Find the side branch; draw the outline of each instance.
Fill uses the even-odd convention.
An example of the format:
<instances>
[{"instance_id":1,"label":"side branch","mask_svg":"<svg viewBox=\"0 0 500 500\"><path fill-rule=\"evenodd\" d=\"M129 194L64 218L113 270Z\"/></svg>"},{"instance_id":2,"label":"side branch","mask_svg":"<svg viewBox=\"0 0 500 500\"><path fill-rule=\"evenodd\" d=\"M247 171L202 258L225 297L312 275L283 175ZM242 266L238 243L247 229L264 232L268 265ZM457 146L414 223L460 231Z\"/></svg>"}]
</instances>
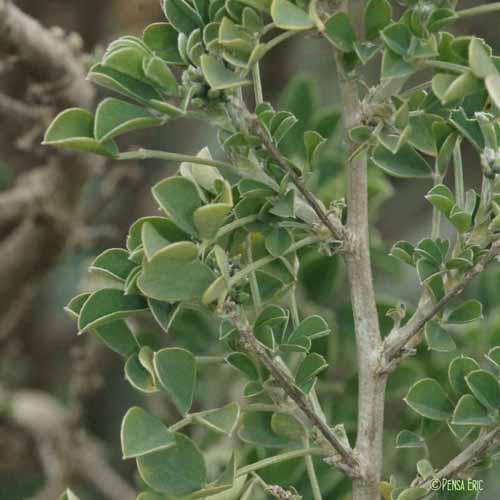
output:
<instances>
[{"instance_id":1,"label":"side branch","mask_svg":"<svg viewBox=\"0 0 500 500\"><path fill-rule=\"evenodd\" d=\"M479 437L459 454L455 457L444 467L437 472L433 477L422 483L417 481L415 485L423 487L428 489L431 494L430 484L433 479L451 479L457 477L460 473L465 472L476 464L486 452L500 444L500 428L496 427L488 432L486 432Z\"/></svg>"},{"instance_id":2,"label":"side branch","mask_svg":"<svg viewBox=\"0 0 500 500\"><path fill-rule=\"evenodd\" d=\"M402 327L394 329L385 340L383 353L385 361L385 365L382 369L383 372L389 372L396 368L399 360L408 346L409 341L432 319L453 299L462 293L468 284L479 274L484 270L486 266L496 258L500 253L500 241L496 241L491 247L486 255L469 271L464 276L460 281L452 286L441 300L434 304L429 300L419 305L416 311L409 321Z\"/></svg>"},{"instance_id":3,"label":"side branch","mask_svg":"<svg viewBox=\"0 0 500 500\"><path fill-rule=\"evenodd\" d=\"M357 477L359 466L357 460L354 456L352 450L348 448L341 442L323 419L317 414L304 394L295 385L286 373L276 365L265 350L260 344L254 335L251 327L247 320L242 317L235 303L227 302L224 311L238 331L246 349L260 361L269 371L276 382L295 403L312 424L316 427L326 440L334 449L340 457L340 461L335 464L343 470L351 477Z\"/></svg>"},{"instance_id":4,"label":"side branch","mask_svg":"<svg viewBox=\"0 0 500 500\"><path fill-rule=\"evenodd\" d=\"M304 197L326 228L330 231L334 238L342 241L345 240L345 230L339 218L328 215L318 202L315 196L307 189L302 181L288 164L286 160L269 138L259 123L253 118L254 129L265 147L274 159L282 171L289 176L293 183Z\"/></svg>"}]
</instances>

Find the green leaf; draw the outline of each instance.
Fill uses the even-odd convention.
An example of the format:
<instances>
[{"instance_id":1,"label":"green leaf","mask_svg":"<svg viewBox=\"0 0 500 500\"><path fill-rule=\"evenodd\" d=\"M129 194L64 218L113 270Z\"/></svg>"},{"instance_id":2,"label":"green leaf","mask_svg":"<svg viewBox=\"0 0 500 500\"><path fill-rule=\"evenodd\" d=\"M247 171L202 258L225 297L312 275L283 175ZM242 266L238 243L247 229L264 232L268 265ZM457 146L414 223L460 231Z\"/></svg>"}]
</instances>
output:
<instances>
[{"instance_id":1,"label":"green leaf","mask_svg":"<svg viewBox=\"0 0 500 500\"><path fill-rule=\"evenodd\" d=\"M305 392L309 392L304 389L310 389L311 387L310 383L314 380L316 376L328 367L328 364L324 357L317 353L311 353L304 358L299 366L295 375L295 384Z\"/></svg>"},{"instance_id":2,"label":"green leaf","mask_svg":"<svg viewBox=\"0 0 500 500\"><path fill-rule=\"evenodd\" d=\"M494 74L488 75L485 79L486 88L490 97L497 108L500 108L500 75L496 73Z\"/></svg>"},{"instance_id":3,"label":"green leaf","mask_svg":"<svg viewBox=\"0 0 500 500\"><path fill-rule=\"evenodd\" d=\"M189 4L182 0L162 0L162 6L166 16L169 21L179 33L183 33L188 37L195 29L203 27L203 21L199 15Z\"/></svg>"},{"instance_id":4,"label":"green leaf","mask_svg":"<svg viewBox=\"0 0 500 500\"><path fill-rule=\"evenodd\" d=\"M493 412L500 410L500 386L498 380L489 372L485 370L476 370L469 373L465 378L466 382L472 393L480 403L490 411Z\"/></svg>"},{"instance_id":5,"label":"green leaf","mask_svg":"<svg viewBox=\"0 0 500 500\"><path fill-rule=\"evenodd\" d=\"M414 266L413 256L414 252L414 246L410 243L406 241L398 241L392 247L389 255L411 266Z\"/></svg>"},{"instance_id":6,"label":"green leaf","mask_svg":"<svg viewBox=\"0 0 500 500\"><path fill-rule=\"evenodd\" d=\"M326 21L324 34L331 42L335 47L344 52L352 52L356 41L356 35L352 27L346 12L338 12L333 15Z\"/></svg>"},{"instance_id":7,"label":"green leaf","mask_svg":"<svg viewBox=\"0 0 500 500\"><path fill-rule=\"evenodd\" d=\"M382 64L382 68L381 72L382 76L382 80L407 77L411 75L415 72L415 67L411 64L407 62L398 54L387 48L383 51Z\"/></svg>"},{"instance_id":8,"label":"green leaf","mask_svg":"<svg viewBox=\"0 0 500 500\"><path fill-rule=\"evenodd\" d=\"M147 310L147 304L144 298L138 295L124 295L122 291L117 289L102 289L92 294L84 304L80 313L78 325L81 334L85 331L111 322L117 319L125 317Z\"/></svg>"},{"instance_id":9,"label":"green leaf","mask_svg":"<svg viewBox=\"0 0 500 500\"><path fill-rule=\"evenodd\" d=\"M293 331L288 340L288 342L292 344L305 338L312 340L321 338L328 335L331 331L326 321L320 315L311 315L301 321L298 327Z\"/></svg>"},{"instance_id":10,"label":"green leaf","mask_svg":"<svg viewBox=\"0 0 500 500\"><path fill-rule=\"evenodd\" d=\"M295 217L296 204L295 193L294 189L290 189L284 197L280 197L273 207L269 212L272 214L282 218L291 218Z\"/></svg>"},{"instance_id":11,"label":"green leaf","mask_svg":"<svg viewBox=\"0 0 500 500\"><path fill-rule=\"evenodd\" d=\"M146 222L153 226L160 236L170 243L181 241L189 240L189 235L177 227L170 219L163 217L144 217L137 220L130 228L127 238L127 249L132 254L136 249L142 245L142 227Z\"/></svg>"},{"instance_id":12,"label":"green leaf","mask_svg":"<svg viewBox=\"0 0 500 500\"><path fill-rule=\"evenodd\" d=\"M142 103L146 103L150 100L157 99L161 99L161 96L155 88L148 84L140 80L131 77L112 68L97 64L91 68L88 75L88 79L96 84L113 91L136 100Z\"/></svg>"},{"instance_id":13,"label":"green leaf","mask_svg":"<svg viewBox=\"0 0 500 500\"><path fill-rule=\"evenodd\" d=\"M396 440L396 448L400 449L409 448L425 448L425 441L422 436L413 432L407 430L403 430L398 433Z\"/></svg>"},{"instance_id":14,"label":"green leaf","mask_svg":"<svg viewBox=\"0 0 500 500\"><path fill-rule=\"evenodd\" d=\"M159 301L154 299L148 298L147 302L151 313L158 324L166 333L168 333L172 324L176 317L180 309L179 304L172 305L166 302Z\"/></svg>"},{"instance_id":15,"label":"green leaf","mask_svg":"<svg viewBox=\"0 0 500 500\"><path fill-rule=\"evenodd\" d=\"M454 101L464 98L465 96L479 92L483 87L482 82L470 72L466 72L457 77L451 82L449 82L444 93L440 96L439 96L443 104L447 104Z\"/></svg>"},{"instance_id":16,"label":"green leaf","mask_svg":"<svg viewBox=\"0 0 500 500\"><path fill-rule=\"evenodd\" d=\"M80 108L69 108L57 115L47 130L43 142L44 145L53 146L58 148L74 150L108 156L112 157L118 153L118 149L115 143L111 141L101 143L96 140L93 133L94 123L94 116L89 112Z\"/></svg>"},{"instance_id":17,"label":"green leaf","mask_svg":"<svg viewBox=\"0 0 500 500\"><path fill-rule=\"evenodd\" d=\"M90 330L91 334L98 338L98 340L110 349L120 355L127 358L134 353L137 352L139 347L136 339L126 322L120 319L110 323L104 324Z\"/></svg>"},{"instance_id":18,"label":"green leaf","mask_svg":"<svg viewBox=\"0 0 500 500\"><path fill-rule=\"evenodd\" d=\"M146 221L142 225L141 238L144 254L147 260L151 260L157 252L168 246L171 243L165 238L164 238L152 223ZM180 243L190 245L189 250L191 249L192 242L182 242ZM195 245L194 256L190 260L196 257L197 253L196 247Z\"/></svg>"},{"instance_id":19,"label":"green leaf","mask_svg":"<svg viewBox=\"0 0 500 500\"><path fill-rule=\"evenodd\" d=\"M303 424L298 420L294 416L280 413L273 413L271 420L271 428L276 435L292 440L296 440L304 436L305 432Z\"/></svg>"},{"instance_id":20,"label":"green leaf","mask_svg":"<svg viewBox=\"0 0 500 500\"><path fill-rule=\"evenodd\" d=\"M442 119L436 115L426 114L420 114L416 116L412 116L409 118L410 130L407 140L414 147L425 154L433 156L437 156L437 147L435 137L433 131L433 124L442 121Z\"/></svg>"},{"instance_id":21,"label":"green leaf","mask_svg":"<svg viewBox=\"0 0 500 500\"><path fill-rule=\"evenodd\" d=\"M479 369L479 365L473 358L461 356L453 359L450 364L448 370L448 376L449 382L454 392L458 395L465 393L468 390L465 378L467 374L474 370Z\"/></svg>"},{"instance_id":22,"label":"green leaf","mask_svg":"<svg viewBox=\"0 0 500 500\"><path fill-rule=\"evenodd\" d=\"M184 349L178 348L165 348L155 353L154 360L154 367L160 384L167 393L178 410L182 415L186 415L191 407L193 400L196 378L196 363L195 358L192 353Z\"/></svg>"},{"instance_id":23,"label":"green leaf","mask_svg":"<svg viewBox=\"0 0 500 500\"><path fill-rule=\"evenodd\" d=\"M143 69L143 60L145 56L144 52L133 47L126 47L106 53L102 61L102 65L115 70L121 73L137 80L143 80L145 76Z\"/></svg>"},{"instance_id":24,"label":"green leaf","mask_svg":"<svg viewBox=\"0 0 500 500\"><path fill-rule=\"evenodd\" d=\"M226 358L226 362L252 380L259 380L259 373L257 367L251 358L247 355L243 353L237 352L229 354Z\"/></svg>"},{"instance_id":25,"label":"green leaf","mask_svg":"<svg viewBox=\"0 0 500 500\"><path fill-rule=\"evenodd\" d=\"M453 194L450 189L446 186L442 184L438 184L431 189L425 197L429 202L441 212L448 217L452 209L455 204L455 198Z\"/></svg>"},{"instance_id":26,"label":"green leaf","mask_svg":"<svg viewBox=\"0 0 500 500\"><path fill-rule=\"evenodd\" d=\"M416 382L409 390L404 400L415 412L431 420L436 420L441 421L451 417L453 412L453 407L442 387L436 380L429 378L425 378Z\"/></svg>"},{"instance_id":27,"label":"green leaf","mask_svg":"<svg viewBox=\"0 0 500 500\"><path fill-rule=\"evenodd\" d=\"M401 56L407 56L410 48L412 36L410 31L406 24L400 22L398 23L394 23L386 27L380 34L381 37L385 44L392 52Z\"/></svg>"},{"instance_id":28,"label":"green leaf","mask_svg":"<svg viewBox=\"0 0 500 500\"><path fill-rule=\"evenodd\" d=\"M430 167L423 157L411 147L407 145L403 145L395 155L391 151L381 145L377 145L373 151L371 159L376 165L390 175L397 177L408 178L423 178L430 177L432 172Z\"/></svg>"},{"instance_id":29,"label":"green leaf","mask_svg":"<svg viewBox=\"0 0 500 500\"><path fill-rule=\"evenodd\" d=\"M220 434L231 436L237 425L240 415L240 408L238 404L234 403L229 403L224 407L204 412L196 416L195 420L209 429Z\"/></svg>"},{"instance_id":30,"label":"green leaf","mask_svg":"<svg viewBox=\"0 0 500 500\"><path fill-rule=\"evenodd\" d=\"M143 37L145 44L157 55L167 62L167 63L180 65L184 64L182 59L179 53L177 41L178 33L173 26L168 23L153 23L144 30Z\"/></svg>"},{"instance_id":31,"label":"green leaf","mask_svg":"<svg viewBox=\"0 0 500 500\"><path fill-rule=\"evenodd\" d=\"M59 500L79 500L79 498L69 489L68 489L60 496Z\"/></svg>"},{"instance_id":32,"label":"green leaf","mask_svg":"<svg viewBox=\"0 0 500 500\"><path fill-rule=\"evenodd\" d=\"M161 421L156 417L151 415L139 407L133 407L128 410L123 419L121 430L121 442L123 457L124 459L137 457L163 449L169 448L175 445L175 437Z\"/></svg>"},{"instance_id":33,"label":"green leaf","mask_svg":"<svg viewBox=\"0 0 500 500\"><path fill-rule=\"evenodd\" d=\"M391 21L392 15L392 7L388 0L369 0L365 7L364 16L364 21L366 38L370 40L379 36L379 32L385 28Z\"/></svg>"},{"instance_id":34,"label":"green leaf","mask_svg":"<svg viewBox=\"0 0 500 500\"><path fill-rule=\"evenodd\" d=\"M221 61L210 55L203 55L201 58L201 67L205 78L212 90L224 90L242 87L251 84L251 81L243 77L241 77L236 73L226 67Z\"/></svg>"},{"instance_id":35,"label":"green leaf","mask_svg":"<svg viewBox=\"0 0 500 500\"><path fill-rule=\"evenodd\" d=\"M483 41L475 37L473 37L470 42L469 47L469 52L468 57L469 65L473 73L479 78L485 78L491 75L498 75L498 72L494 63L493 62L490 53L492 52L487 47Z\"/></svg>"},{"instance_id":36,"label":"green leaf","mask_svg":"<svg viewBox=\"0 0 500 500\"><path fill-rule=\"evenodd\" d=\"M125 364L124 370L125 372L125 377L134 388L142 392L149 393L157 392L158 390L150 373L144 368L139 359L138 353L135 353L128 358Z\"/></svg>"},{"instance_id":37,"label":"green leaf","mask_svg":"<svg viewBox=\"0 0 500 500\"><path fill-rule=\"evenodd\" d=\"M427 26L430 32L436 32L446 25L453 22L459 18L458 14L453 10L446 8L438 8L433 11L429 17Z\"/></svg>"},{"instance_id":38,"label":"green leaf","mask_svg":"<svg viewBox=\"0 0 500 500\"><path fill-rule=\"evenodd\" d=\"M270 13L276 27L286 30L307 30L314 27L314 23L307 13L288 0L273 0L271 6Z\"/></svg>"},{"instance_id":39,"label":"green leaf","mask_svg":"<svg viewBox=\"0 0 500 500\"><path fill-rule=\"evenodd\" d=\"M180 172L183 176L188 178L201 188L213 194L217 194L216 186L219 181L223 183L224 179L217 168L209 165L194 164L194 163L185 162L181 164ZM208 148L204 147L198 152L196 156L203 159L212 160L212 157Z\"/></svg>"},{"instance_id":40,"label":"green leaf","mask_svg":"<svg viewBox=\"0 0 500 500\"><path fill-rule=\"evenodd\" d=\"M163 124L162 120L156 118L151 115L142 107L114 98L108 98L101 102L97 108L94 126L94 136L101 143L112 139L118 136L131 131L158 126Z\"/></svg>"},{"instance_id":41,"label":"green leaf","mask_svg":"<svg viewBox=\"0 0 500 500\"><path fill-rule=\"evenodd\" d=\"M289 438L277 435L273 430L271 424L273 413L271 412L251 412L243 414L242 425L239 431L239 436L244 442L258 446L273 448L276 447L284 447L290 444L290 440Z\"/></svg>"},{"instance_id":42,"label":"green leaf","mask_svg":"<svg viewBox=\"0 0 500 500\"><path fill-rule=\"evenodd\" d=\"M293 243L293 239L289 231L285 228L277 226L266 237L265 241L265 245L267 250L272 256L277 257L281 256L286 253L286 252Z\"/></svg>"},{"instance_id":43,"label":"green leaf","mask_svg":"<svg viewBox=\"0 0 500 500\"><path fill-rule=\"evenodd\" d=\"M174 75L166 63L160 57L155 57L144 61L144 72L146 77L169 95L177 95L178 91L178 84Z\"/></svg>"},{"instance_id":44,"label":"green leaf","mask_svg":"<svg viewBox=\"0 0 500 500\"><path fill-rule=\"evenodd\" d=\"M91 271L100 271L117 279L124 282L127 278L131 271L135 268L135 264L129 260L129 255L126 250L119 248L111 248L102 253L94 260L89 269Z\"/></svg>"},{"instance_id":45,"label":"green leaf","mask_svg":"<svg viewBox=\"0 0 500 500\"><path fill-rule=\"evenodd\" d=\"M177 258L173 253L173 244L157 252L151 260L143 264L143 272L137 280L137 285L143 294L150 298L166 302L189 301L195 301L201 299L205 291L215 279L215 275L209 267L197 259L190 261L184 261L181 254ZM177 243L175 248L182 243Z\"/></svg>"},{"instance_id":46,"label":"green leaf","mask_svg":"<svg viewBox=\"0 0 500 500\"><path fill-rule=\"evenodd\" d=\"M448 352L452 351L456 349L456 345L453 339L448 332L441 327L437 321L429 321L425 327L425 336L428 347L430 350L434 350L440 352Z\"/></svg>"},{"instance_id":47,"label":"green leaf","mask_svg":"<svg viewBox=\"0 0 500 500\"><path fill-rule=\"evenodd\" d=\"M482 318L482 304L478 300L474 299L470 299L462 303L458 306L446 314L445 319L447 323L462 324L471 322Z\"/></svg>"},{"instance_id":48,"label":"green leaf","mask_svg":"<svg viewBox=\"0 0 500 500\"><path fill-rule=\"evenodd\" d=\"M203 456L194 443L185 435L178 433L175 437L175 447L159 451L138 457L137 462L139 472L145 483L156 491L175 497L187 495L203 487L206 483L207 472Z\"/></svg>"},{"instance_id":49,"label":"green leaf","mask_svg":"<svg viewBox=\"0 0 500 500\"><path fill-rule=\"evenodd\" d=\"M450 121L457 129L464 136L479 150L483 150L485 146L484 142L484 138L479 125L476 120L472 120L468 119L463 109L459 107L459 109L452 111L450 115Z\"/></svg>"},{"instance_id":50,"label":"green leaf","mask_svg":"<svg viewBox=\"0 0 500 500\"><path fill-rule=\"evenodd\" d=\"M226 218L230 213L233 205L225 203L213 203L201 207L196 210L193 215L194 223L200 237L205 240L209 240L215 237L218 231L222 226Z\"/></svg>"},{"instance_id":51,"label":"green leaf","mask_svg":"<svg viewBox=\"0 0 500 500\"><path fill-rule=\"evenodd\" d=\"M496 368L500 369L500 346L496 346L496 347L491 348L488 353L488 354L484 356L492 363L494 364Z\"/></svg>"},{"instance_id":52,"label":"green leaf","mask_svg":"<svg viewBox=\"0 0 500 500\"><path fill-rule=\"evenodd\" d=\"M195 184L191 181L183 177L175 176L161 181L152 188L153 195L161 207L170 217L179 228L195 237L197 233L193 218L195 210L199 208L201 203Z\"/></svg>"},{"instance_id":53,"label":"green leaf","mask_svg":"<svg viewBox=\"0 0 500 500\"><path fill-rule=\"evenodd\" d=\"M454 425L481 426L488 426L493 424L494 422L488 414L486 409L481 405L478 402L472 395L468 394L462 396L458 402L453 414L452 423Z\"/></svg>"}]
</instances>

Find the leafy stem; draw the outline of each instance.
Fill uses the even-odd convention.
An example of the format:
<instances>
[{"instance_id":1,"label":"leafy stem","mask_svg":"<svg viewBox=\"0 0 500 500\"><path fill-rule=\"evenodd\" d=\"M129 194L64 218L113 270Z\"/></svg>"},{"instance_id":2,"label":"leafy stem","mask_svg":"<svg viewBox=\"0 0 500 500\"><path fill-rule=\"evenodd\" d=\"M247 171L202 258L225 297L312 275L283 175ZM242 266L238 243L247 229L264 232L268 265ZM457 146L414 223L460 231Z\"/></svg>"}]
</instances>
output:
<instances>
[{"instance_id":1,"label":"leafy stem","mask_svg":"<svg viewBox=\"0 0 500 500\"><path fill-rule=\"evenodd\" d=\"M120 153L113 158L116 160L147 160L151 159L170 160L180 162L188 162L201 165L223 168L233 169L235 168L232 164L225 162L211 159L203 158L197 156L181 154L170 152L154 150L150 150L141 148L141 149L135 151Z\"/></svg>"}]
</instances>

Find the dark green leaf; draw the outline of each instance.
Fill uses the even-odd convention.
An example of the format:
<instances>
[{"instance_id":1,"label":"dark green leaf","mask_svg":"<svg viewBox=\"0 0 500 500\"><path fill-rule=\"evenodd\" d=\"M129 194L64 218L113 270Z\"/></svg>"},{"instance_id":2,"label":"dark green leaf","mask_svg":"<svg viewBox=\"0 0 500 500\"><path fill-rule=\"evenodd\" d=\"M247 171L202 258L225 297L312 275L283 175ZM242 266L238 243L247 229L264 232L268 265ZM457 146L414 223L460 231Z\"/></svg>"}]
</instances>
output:
<instances>
[{"instance_id":1,"label":"dark green leaf","mask_svg":"<svg viewBox=\"0 0 500 500\"><path fill-rule=\"evenodd\" d=\"M184 349L178 348L165 348L155 353L154 358L154 366L159 382L172 400L179 412L184 415L187 414L192 404L196 380L196 364L195 359L192 353Z\"/></svg>"},{"instance_id":2,"label":"dark green leaf","mask_svg":"<svg viewBox=\"0 0 500 500\"><path fill-rule=\"evenodd\" d=\"M162 422L158 418L151 415L139 407L132 407L127 412L122 421L121 434L121 442L123 458L133 458L163 449L169 448L175 445L175 437Z\"/></svg>"},{"instance_id":3,"label":"dark green leaf","mask_svg":"<svg viewBox=\"0 0 500 500\"><path fill-rule=\"evenodd\" d=\"M410 388L407 395L404 400L414 411L429 419L441 421L451 417L453 412L453 407L442 387L436 380L430 378L426 378L418 381Z\"/></svg>"},{"instance_id":4,"label":"dark green leaf","mask_svg":"<svg viewBox=\"0 0 500 500\"><path fill-rule=\"evenodd\" d=\"M175 447L138 457L137 462L140 475L147 485L159 492L176 497L187 495L205 486L207 473L203 456L193 442L183 434L177 433L175 437Z\"/></svg>"},{"instance_id":5,"label":"dark green leaf","mask_svg":"<svg viewBox=\"0 0 500 500\"><path fill-rule=\"evenodd\" d=\"M138 295L124 295L122 291L117 289L102 289L92 294L83 306L80 315L78 325L80 333L85 331L111 322L117 319L129 316L142 311L147 310L147 304L144 298Z\"/></svg>"}]
</instances>

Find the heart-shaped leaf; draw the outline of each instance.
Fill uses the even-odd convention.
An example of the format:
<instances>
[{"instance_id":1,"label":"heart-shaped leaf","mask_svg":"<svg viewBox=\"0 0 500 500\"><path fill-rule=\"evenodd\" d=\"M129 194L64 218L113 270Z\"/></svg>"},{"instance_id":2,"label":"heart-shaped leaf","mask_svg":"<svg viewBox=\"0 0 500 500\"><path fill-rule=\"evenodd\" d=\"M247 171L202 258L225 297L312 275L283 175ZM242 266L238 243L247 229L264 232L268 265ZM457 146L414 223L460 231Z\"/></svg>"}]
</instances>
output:
<instances>
[{"instance_id":1,"label":"heart-shaped leaf","mask_svg":"<svg viewBox=\"0 0 500 500\"><path fill-rule=\"evenodd\" d=\"M450 364L448 370L448 376L450 384L454 392L459 395L469 391L465 379L468 374L474 370L479 369L479 365L473 358L462 356L453 359Z\"/></svg>"},{"instance_id":2,"label":"heart-shaped leaf","mask_svg":"<svg viewBox=\"0 0 500 500\"><path fill-rule=\"evenodd\" d=\"M243 353L237 352L229 354L226 358L226 362L230 365L238 370L246 376L252 380L259 380L259 373L257 367L251 358L247 355Z\"/></svg>"},{"instance_id":3,"label":"heart-shaped leaf","mask_svg":"<svg viewBox=\"0 0 500 500\"><path fill-rule=\"evenodd\" d=\"M203 27L203 21L198 13L188 3L183 0L162 0L162 7L167 18L171 24L178 32L183 33L188 37L195 29Z\"/></svg>"},{"instance_id":4,"label":"heart-shaped leaf","mask_svg":"<svg viewBox=\"0 0 500 500\"><path fill-rule=\"evenodd\" d=\"M212 203L199 208L195 211L193 217L195 226L201 239L209 240L216 236L217 232L223 225L226 218L232 209L232 205L225 203Z\"/></svg>"},{"instance_id":5,"label":"heart-shaped leaf","mask_svg":"<svg viewBox=\"0 0 500 500\"><path fill-rule=\"evenodd\" d=\"M226 67L221 61L210 55L203 55L201 58L201 67L206 80L210 86L212 90L225 90L250 85L251 81L243 77L241 77L236 73Z\"/></svg>"},{"instance_id":6,"label":"heart-shaped leaf","mask_svg":"<svg viewBox=\"0 0 500 500\"><path fill-rule=\"evenodd\" d=\"M404 400L415 412L431 420L436 420L441 421L451 417L453 413L453 407L442 387L436 380L430 378L426 378L418 381L410 388Z\"/></svg>"},{"instance_id":7,"label":"heart-shaped leaf","mask_svg":"<svg viewBox=\"0 0 500 500\"><path fill-rule=\"evenodd\" d=\"M397 177L408 178L425 178L431 176L431 170L426 160L409 145L402 145L394 155L390 150L379 144L374 148L372 156L372 161L380 168L390 175Z\"/></svg>"},{"instance_id":8,"label":"heart-shaped leaf","mask_svg":"<svg viewBox=\"0 0 500 500\"><path fill-rule=\"evenodd\" d=\"M94 260L89 269L92 271L99 271L111 276L114 278L124 282L127 278L131 271L135 268L135 264L129 260L129 255L126 250L119 248L111 248L102 253Z\"/></svg>"},{"instance_id":9,"label":"heart-shaped leaf","mask_svg":"<svg viewBox=\"0 0 500 500\"><path fill-rule=\"evenodd\" d=\"M352 27L346 12L337 12L328 19L325 24L325 35L335 47L344 52L352 52L356 39L356 35Z\"/></svg>"},{"instance_id":10,"label":"heart-shaped leaf","mask_svg":"<svg viewBox=\"0 0 500 500\"><path fill-rule=\"evenodd\" d=\"M134 388L142 392L149 393L153 393L158 391L153 378L140 362L138 353L135 353L128 358L125 364L124 370L125 372L125 377Z\"/></svg>"},{"instance_id":11,"label":"heart-shaped leaf","mask_svg":"<svg viewBox=\"0 0 500 500\"><path fill-rule=\"evenodd\" d=\"M162 387L167 393L178 410L183 415L187 414L192 404L196 380L196 363L195 358L192 353L184 349L178 348L165 348L155 353L154 358L154 367L159 381Z\"/></svg>"},{"instance_id":12,"label":"heart-shaped leaf","mask_svg":"<svg viewBox=\"0 0 500 500\"><path fill-rule=\"evenodd\" d=\"M307 13L291 2L287 0L273 0L271 7L271 16L276 26L277 27L286 30L306 30L314 27L314 23Z\"/></svg>"},{"instance_id":13,"label":"heart-shaped leaf","mask_svg":"<svg viewBox=\"0 0 500 500\"><path fill-rule=\"evenodd\" d=\"M284 447L290 444L290 438L277 435L273 430L271 424L273 413L271 412L250 412L243 415L242 426L239 431L239 436L244 442L258 446L274 448L272 447Z\"/></svg>"},{"instance_id":14,"label":"heart-shaped leaf","mask_svg":"<svg viewBox=\"0 0 500 500\"><path fill-rule=\"evenodd\" d=\"M183 65L184 63L179 53L177 40L178 34L177 30L169 23L153 23L144 30L143 39L146 45L157 55L170 64Z\"/></svg>"},{"instance_id":15,"label":"heart-shaped leaf","mask_svg":"<svg viewBox=\"0 0 500 500\"><path fill-rule=\"evenodd\" d=\"M173 497L180 497L194 492L205 486L207 473L203 456L194 443L185 435L178 433L175 437L175 446L170 448L138 457L137 462L139 473L147 485L157 491Z\"/></svg>"},{"instance_id":16,"label":"heart-shaped leaf","mask_svg":"<svg viewBox=\"0 0 500 500\"><path fill-rule=\"evenodd\" d=\"M101 102L97 108L94 126L94 135L97 140L102 143L110 140L118 136L130 131L162 125L163 121L150 114L142 107L114 98L108 98Z\"/></svg>"},{"instance_id":17,"label":"heart-shaped leaf","mask_svg":"<svg viewBox=\"0 0 500 500\"><path fill-rule=\"evenodd\" d=\"M89 112L80 108L69 108L57 115L45 133L43 144L63 149L67 149L93 153L111 157L117 154L118 150L115 143L111 141L100 143L94 137L94 116Z\"/></svg>"},{"instance_id":18,"label":"heart-shaped leaf","mask_svg":"<svg viewBox=\"0 0 500 500\"><path fill-rule=\"evenodd\" d=\"M84 304L80 313L78 325L80 333L88 330L111 322L117 319L125 317L147 310L147 304L143 296L135 295L125 295L121 290L115 289L102 289L92 294Z\"/></svg>"},{"instance_id":19,"label":"heart-shaped leaf","mask_svg":"<svg viewBox=\"0 0 500 500\"><path fill-rule=\"evenodd\" d=\"M384 29L391 21L392 15L392 8L388 0L369 0L366 5L364 13L364 21L366 37L367 39L371 40L379 36L380 31Z\"/></svg>"},{"instance_id":20,"label":"heart-shaped leaf","mask_svg":"<svg viewBox=\"0 0 500 500\"><path fill-rule=\"evenodd\" d=\"M407 430L403 430L398 433L396 440L396 448L425 448L425 441L422 436L416 433Z\"/></svg>"},{"instance_id":21,"label":"heart-shaped leaf","mask_svg":"<svg viewBox=\"0 0 500 500\"><path fill-rule=\"evenodd\" d=\"M189 261L183 260L181 254L178 259L173 253L182 242L168 246L155 254L151 260L143 264L143 272L137 280L137 285L143 294L150 298L166 302L193 301L200 300L208 287L215 281L215 274L208 266L197 259ZM175 250L172 245L176 245Z\"/></svg>"},{"instance_id":22,"label":"heart-shaped leaf","mask_svg":"<svg viewBox=\"0 0 500 500\"><path fill-rule=\"evenodd\" d=\"M197 415L194 419L198 422L211 430L223 435L231 435L234 431L238 422L240 414L240 408L238 404L234 403L230 403L222 408L207 411Z\"/></svg>"},{"instance_id":23,"label":"heart-shaped leaf","mask_svg":"<svg viewBox=\"0 0 500 500\"><path fill-rule=\"evenodd\" d=\"M494 412L500 410L500 386L498 380L489 372L485 370L476 370L469 373L465 378L466 382L475 398L485 407L490 411Z\"/></svg>"},{"instance_id":24,"label":"heart-shaped leaf","mask_svg":"<svg viewBox=\"0 0 500 500\"><path fill-rule=\"evenodd\" d=\"M132 458L140 456L160 450L169 448L175 445L175 437L162 422L158 418L151 415L139 407L133 407L128 410L123 419L121 430L121 442L123 458Z\"/></svg>"},{"instance_id":25,"label":"heart-shaped leaf","mask_svg":"<svg viewBox=\"0 0 500 500\"><path fill-rule=\"evenodd\" d=\"M198 235L194 222L193 217L195 210L199 208L201 203L195 184L191 181L183 177L176 176L170 177L156 184L152 189L153 195L161 207L170 217L179 228L194 236Z\"/></svg>"},{"instance_id":26,"label":"heart-shaped leaf","mask_svg":"<svg viewBox=\"0 0 500 500\"><path fill-rule=\"evenodd\" d=\"M448 312L446 316L446 322L451 323L458 324L462 324L471 322L482 318L482 304L478 300L474 299L469 300L465 301L455 308Z\"/></svg>"},{"instance_id":27,"label":"heart-shaped leaf","mask_svg":"<svg viewBox=\"0 0 500 500\"><path fill-rule=\"evenodd\" d=\"M284 255L293 242L293 239L290 233L287 229L278 226L273 229L270 234L266 237L265 241L265 245L267 250L272 256L277 257Z\"/></svg>"},{"instance_id":28,"label":"heart-shaped leaf","mask_svg":"<svg viewBox=\"0 0 500 500\"><path fill-rule=\"evenodd\" d=\"M493 419L488 414L487 410L470 394L467 394L462 396L458 402L453 414L452 423L454 425L481 426L488 426L494 423Z\"/></svg>"},{"instance_id":29,"label":"heart-shaped leaf","mask_svg":"<svg viewBox=\"0 0 500 500\"><path fill-rule=\"evenodd\" d=\"M425 336L428 347L431 350L435 350L439 352L448 352L452 351L456 349L456 345L453 339L448 332L440 326L440 324L436 321L430 321L426 324L425 331Z\"/></svg>"}]
</instances>

